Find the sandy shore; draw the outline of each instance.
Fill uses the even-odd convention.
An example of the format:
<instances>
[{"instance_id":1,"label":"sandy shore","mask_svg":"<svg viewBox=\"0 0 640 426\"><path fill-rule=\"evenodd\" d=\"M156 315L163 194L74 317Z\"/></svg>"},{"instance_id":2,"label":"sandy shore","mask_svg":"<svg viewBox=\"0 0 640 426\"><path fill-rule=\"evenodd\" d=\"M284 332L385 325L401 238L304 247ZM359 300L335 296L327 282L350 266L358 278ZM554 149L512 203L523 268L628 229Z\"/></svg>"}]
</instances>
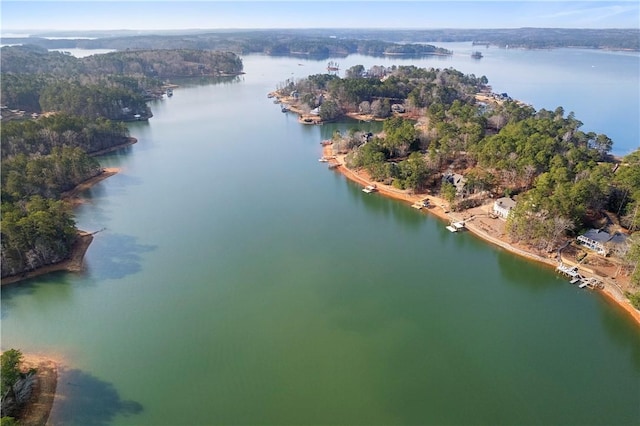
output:
<instances>
[{"instance_id":1,"label":"sandy shore","mask_svg":"<svg viewBox=\"0 0 640 426\"><path fill-rule=\"evenodd\" d=\"M95 185L101 181L116 174L120 171L118 168L103 168L102 173L81 183L71 190L63 193L61 197L63 200L75 206L82 203L83 201L80 197L81 193Z\"/></svg>"},{"instance_id":2,"label":"sandy shore","mask_svg":"<svg viewBox=\"0 0 640 426\"><path fill-rule=\"evenodd\" d=\"M2 278L0 282L2 286L16 283L31 278L58 271L78 272L82 271L84 262L84 256L94 238L92 233L85 231L79 230L77 239L72 248L70 257L66 260L17 275ZM83 202L79 195L84 191L101 181L119 172L118 168L105 168L102 173L80 184L70 191L63 193L62 199L74 206Z\"/></svg>"},{"instance_id":3,"label":"sandy shore","mask_svg":"<svg viewBox=\"0 0 640 426\"><path fill-rule=\"evenodd\" d=\"M21 371L26 372L33 368L37 370L36 375L36 381L29 400L17 416L20 425L31 426L45 426L52 408L56 393L58 374L58 363L50 358L33 354L23 354L23 359L21 365Z\"/></svg>"},{"instance_id":4,"label":"sandy shore","mask_svg":"<svg viewBox=\"0 0 640 426\"><path fill-rule=\"evenodd\" d=\"M448 223L456 221L464 221L467 230L482 239L521 257L555 268L558 264L556 257L544 257L530 251L525 247L512 244L506 237L504 230L504 222L499 219L492 219L486 213L489 206L484 206L458 213L449 211L449 203L441 198L426 194L415 194L373 181L365 172L351 170L345 166L344 155L335 155L331 145L325 145L322 152L323 156L328 159L332 169L342 174L347 178L363 186L376 184L377 192L384 196L412 204L425 199L429 200L431 208L423 209ZM640 326L640 312L631 305L620 289L611 279L592 274L587 271L580 271L586 276L593 276L603 281L604 288L597 291L627 314Z\"/></svg>"}]
</instances>

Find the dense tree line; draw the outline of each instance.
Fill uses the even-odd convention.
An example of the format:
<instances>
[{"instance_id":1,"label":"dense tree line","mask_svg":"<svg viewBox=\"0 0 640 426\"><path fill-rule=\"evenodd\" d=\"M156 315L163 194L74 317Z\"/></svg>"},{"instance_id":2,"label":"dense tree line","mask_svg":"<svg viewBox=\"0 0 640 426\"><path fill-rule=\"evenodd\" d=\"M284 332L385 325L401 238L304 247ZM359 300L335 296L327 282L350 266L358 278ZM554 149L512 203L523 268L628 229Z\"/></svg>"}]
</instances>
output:
<instances>
[{"instance_id":1,"label":"dense tree line","mask_svg":"<svg viewBox=\"0 0 640 426\"><path fill-rule=\"evenodd\" d=\"M140 91L135 91L121 87L110 87L103 85L83 85L77 82L61 81L47 85L41 92L40 99L41 109L45 111L60 111L77 116L92 117L105 117L112 120L130 120L135 117L150 118L152 114L144 96Z\"/></svg>"},{"instance_id":2,"label":"dense tree line","mask_svg":"<svg viewBox=\"0 0 640 426\"><path fill-rule=\"evenodd\" d=\"M230 52L185 49L165 50L131 50L94 55L78 58L55 51L50 52L43 48L32 45L23 46L6 46L0 49L3 74L48 74L61 77L79 77L83 75L103 76L107 74L163 78L205 76L216 76L226 74L238 74L242 72L242 61L238 56Z\"/></svg>"},{"instance_id":3,"label":"dense tree line","mask_svg":"<svg viewBox=\"0 0 640 426\"><path fill-rule=\"evenodd\" d=\"M353 109L355 104L383 96L393 97L395 102L420 108L426 128L416 129L413 122L396 116L385 121L382 133L371 138L355 133L337 138L334 147L340 152L346 153L349 167L365 168L373 178L406 189L421 190L428 188L438 191L452 202L454 208L462 208L477 196L492 194L496 196L517 195L517 207L509 217L507 228L513 240L521 240L541 249L554 249L571 231L576 232L588 226L590 218L604 210L618 213L622 224L632 231L640 226L640 154L634 152L618 165L609 155L613 142L605 135L581 130L582 123L572 113L566 114L560 106L553 111L541 110L510 100L487 104L476 101L474 94L486 87L488 80L452 70L419 69L414 67L392 68L381 74L356 66L348 70L344 79L313 76L290 86L299 91L312 89L314 93L323 92L346 110ZM463 173L467 183L461 191L441 177L448 170Z\"/></svg>"},{"instance_id":4,"label":"dense tree line","mask_svg":"<svg viewBox=\"0 0 640 426\"><path fill-rule=\"evenodd\" d=\"M35 120L11 121L4 124L1 135L2 146L1 181L2 216L0 225L1 235L2 277L19 274L43 266L59 262L67 258L76 239L76 232L72 212L63 202L57 200L63 192L71 189L80 183L101 173L102 169L95 159L86 152L96 152L127 142L128 131L123 123L117 123L101 118L93 120L61 113Z\"/></svg>"},{"instance_id":5,"label":"dense tree line","mask_svg":"<svg viewBox=\"0 0 640 426\"><path fill-rule=\"evenodd\" d=\"M236 31L185 31L180 34L140 34L123 31L107 33L95 32L95 39L80 38L74 39L50 39L35 37L5 39L5 43L32 43L49 49L78 48L108 48L122 50L129 48L142 49L176 49L180 48L222 50L229 50L240 54L253 53L267 53L273 51L288 52L292 54L299 52L328 52L333 55L354 53L379 54L388 47L374 47L378 44L407 44L429 42L467 42L478 41L494 45L527 48L553 48L568 47L640 50L640 30L634 28L622 29L519 28L498 28L494 29L364 29L305 29Z\"/></svg>"},{"instance_id":6,"label":"dense tree line","mask_svg":"<svg viewBox=\"0 0 640 426\"><path fill-rule=\"evenodd\" d=\"M394 54L420 56L436 54L441 55L451 54L449 50L422 43L395 43L373 39L349 39L342 37L330 37L326 35L306 35L304 31L288 30L279 31L265 30L264 31L192 33L187 35L143 35L70 40L50 40L36 37L9 39L13 43L31 44L50 49L76 48L93 49L114 49L124 51L130 49L142 50L157 49L169 49L178 50L182 49L212 51L229 51L238 54L260 53L276 56L304 56L322 58L333 56L344 56L357 53L375 56Z\"/></svg>"},{"instance_id":7,"label":"dense tree line","mask_svg":"<svg viewBox=\"0 0 640 426\"><path fill-rule=\"evenodd\" d=\"M53 149L65 147L77 147L90 154L127 143L129 133L127 127L122 122L116 122L102 118L93 119L65 114L53 114L36 120L9 121L3 124L0 140L1 154L3 160L19 155L32 156L36 155L43 156L51 153Z\"/></svg>"},{"instance_id":8,"label":"dense tree line","mask_svg":"<svg viewBox=\"0 0 640 426\"><path fill-rule=\"evenodd\" d=\"M59 262L69 257L72 246L77 237L73 217L69 207L61 201L34 196L24 201L15 203L7 202L2 202L1 236L2 265L1 269L2 277L15 275L47 265Z\"/></svg>"},{"instance_id":9,"label":"dense tree line","mask_svg":"<svg viewBox=\"0 0 640 426\"><path fill-rule=\"evenodd\" d=\"M365 72L363 66L356 65L348 69L344 78L328 74L312 75L298 81L288 80L278 87L278 92L284 96L297 91L298 99L310 109L318 107L322 115L322 104L327 100L333 101L332 109L343 113L352 112L370 113L379 118L388 117L391 113L391 103L405 104L409 107L419 108L434 104L448 106L458 99L466 103L472 102L475 93L485 89L488 81L484 76L479 78L473 75L466 75L454 69L420 69L414 66L386 67L377 66Z\"/></svg>"},{"instance_id":10,"label":"dense tree line","mask_svg":"<svg viewBox=\"0 0 640 426\"><path fill-rule=\"evenodd\" d=\"M154 50L117 52L78 58L58 52L49 52L45 49L31 45L21 46L7 46L0 49L2 68L1 94L2 104L10 108L33 112L54 111L91 117L103 117L115 120L147 119L153 115L145 102L161 93L164 78L233 75L242 73L242 60L234 53L191 50Z\"/></svg>"},{"instance_id":11,"label":"dense tree line","mask_svg":"<svg viewBox=\"0 0 640 426\"><path fill-rule=\"evenodd\" d=\"M137 113L146 118L152 115L145 102L155 97L151 93L159 91L162 84L161 80L143 77L141 78L117 75L102 76L82 75L70 78L48 74L22 74L4 73L0 82L0 95L2 104L9 108L38 113L45 111L56 111L93 117L100 116L117 120L131 119Z\"/></svg>"},{"instance_id":12,"label":"dense tree line","mask_svg":"<svg viewBox=\"0 0 640 426\"><path fill-rule=\"evenodd\" d=\"M151 113L146 103L153 91L161 87L163 78L185 76L215 76L241 73L242 62L234 53L189 50L129 51L79 58L33 46L15 46L1 48L2 74L2 102L5 106L33 112L47 112L36 120L11 120L4 122L1 135L1 186L2 202L1 235L2 277L15 275L67 259L77 237L72 213L65 204L57 200L63 192L102 172L98 162L88 155L128 143L128 129L120 120L150 117Z\"/></svg>"}]
</instances>

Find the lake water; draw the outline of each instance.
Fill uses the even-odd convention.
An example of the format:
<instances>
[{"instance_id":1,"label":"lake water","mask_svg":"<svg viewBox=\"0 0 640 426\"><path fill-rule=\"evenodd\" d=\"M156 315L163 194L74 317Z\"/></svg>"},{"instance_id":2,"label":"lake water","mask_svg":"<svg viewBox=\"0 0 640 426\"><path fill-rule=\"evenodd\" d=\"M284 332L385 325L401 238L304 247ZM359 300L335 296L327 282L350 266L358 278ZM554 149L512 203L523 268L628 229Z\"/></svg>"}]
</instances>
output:
<instances>
[{"instance_id":1,"label":"lake water","mask_svg":"<svg viewBox=\"0 0 640 426\"><path fill-rule=\"evenodd\" d=\"M55 425L374 424L396 425L419 424L640 424L640 330L623 311L598 295L572 286L549 268L519 259L466 233L450 234L439 220L399 202L367 194L317 161L321 154L320 140L355 123L301 126L294 115L284 114L265 95L286 79L324 72L326 61L244 56L246 75L216 81L183 83L173 97L152 103L153 119L129 125L139 143L101 158L103 166L121 168L121 172L85 192L88 202L76 210L80 229L99 231L86 256L87 270L81 274L57 273L2 290L2 347L51 354L66 360L50 422ZM409 61L353 56L336 60L342 67L414 63L419 66L451 67L488 77L494 89L542 108L563 107L585 123L582 129L608 133L621 153L632 151L638 144L637 97L638 55L608 52L486 50L484 59L473 61L467 51L450 58ZM374 132L379 123L365 123Z\"/></svg>"}]
</instances>

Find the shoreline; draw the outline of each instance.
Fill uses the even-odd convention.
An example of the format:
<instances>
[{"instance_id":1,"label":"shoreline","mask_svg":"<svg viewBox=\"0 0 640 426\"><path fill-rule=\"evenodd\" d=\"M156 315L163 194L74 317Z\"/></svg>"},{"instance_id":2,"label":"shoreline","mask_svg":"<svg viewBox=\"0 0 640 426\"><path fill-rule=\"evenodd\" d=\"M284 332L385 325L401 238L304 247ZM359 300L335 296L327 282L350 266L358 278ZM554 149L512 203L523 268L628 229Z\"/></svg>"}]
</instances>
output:
<instances>
[{"instance_id":1,"label":"shoreline","mask_svg":"<svg viewBox=\"0 0 640 426\"><path fill-rule=\"evenodd\" d=\"M3 286L17 283L27 279L33 278L57 271L78 272L82 272L84 265L84 257L94 237L92 236L97 232L92 232L77 230L78 237L71 250L70 256L66 259L59 262L47 265L16 275L5 277L0 280L0 286ZM104 168L101 173L81 183L71 190L62 194L62 200L69 203L73 207L80 205L83 201L80 197L80 193L90 188L101 181L118 173L120 170L116 168Z\"/></svg>"},{"instance_id":2,"label":"shoreline","mask_svg":"<svg viewBox=\"0 0 640 426\"><path fill-rule=\"evenodd\" d=\"M38 355L28 354L23 354L23 358L22 365L23 369L36 368L36 382L28 401L21 410L18 418L19 424L28 425L46 425L55 400L58 377L58 363L52 359Z\"/></svg>"},{"instance_id":3,"label":"shoreline","mask_svg":"<svg viewBox=\"0 0 640 426\"><path fill-rule=\"evenodd\" d=\"M389 198L407 202L412 204L428 198L432 207L425 209L431 214L447 222L464 221L466 229L482 240L518 256L550 267L555 268L558 264L556 259L546 258L514 245L482 229L474 223L470 223L475 217L466 218L464 212L460 213L451 212L444 208L449 204L444 199L427 194L413 194L370 180L368 176L364 176L346 167L344 160L344 155L334 155L332 145L326 145L322 147L322 156L328 159L328 163L332 169L343 175L348 179L363 186L376 185L378 193ZM591 273L586 273L599 279L604 283L604 288L596 291L603 296L606 301L614 305L632 318L636 325L640 326L640 311L634 308L610 279Z\"/></svg>"},{"instance_id":4,"label":"shoreline","mask_svg":"<svg viewBox=\"0 0 640 426\"><path fill-rule=\"evenodd\" d=\"M18 392L27 392L24 400L21 405L17 406L10 404L11 408L16 409L12 417L21 425L32 425L43 426L47 424L50 415L53 407L57 389L58 379L58 370L62 362L58 359L34 353L22 353L20 362L18 368L22 374L28 374L31 370L35 370L35 374L30 377L34 378L22 382L22 386Z\"/></svg>"}]
</instances>

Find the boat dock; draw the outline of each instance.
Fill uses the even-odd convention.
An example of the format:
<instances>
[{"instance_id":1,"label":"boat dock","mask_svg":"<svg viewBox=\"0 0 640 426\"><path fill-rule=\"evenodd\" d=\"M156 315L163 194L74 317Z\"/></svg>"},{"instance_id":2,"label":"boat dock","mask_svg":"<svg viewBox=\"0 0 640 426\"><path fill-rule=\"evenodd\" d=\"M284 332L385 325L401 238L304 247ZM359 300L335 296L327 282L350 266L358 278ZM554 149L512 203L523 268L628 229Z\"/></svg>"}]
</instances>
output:
<instances>
[{"instance_id":1,"label":"boat dock","mask_svg":"<svg viewBox=\"0 0 640 426\"><path fill-rule=\"evenodd\" d=\"M453 222L449 225L445 228L451 232L456 232L461 231L465 229L465 223L462 221L458 221L460 222Z\"/></svg>"},{"instance_id":2,"label":"boat dock","mask_svg":"<svg viewBox=\"0 0 640 426\"><path fill-rule=\"evenodd\" d=\"M367 185L366 187L361 190L366 193L371 193L377 190L376 185Z\"/></svg>"},{"instance_id":3,"label":"boat dock","mask_svg":"<svg viewBox=\"0 0 640 426\"><path fill-rule=\"evenodd\" d=\"M417 202L413 204L412 205L413 208L418 209L426 208L430 207L430 204L429 199L424 199L422 200Z\"/></svg>"},{"instance_id":4,"label":"boat dock","mask_svg":"<svg viewBox=\"0 0 640 426\"><path fill-rule=\"evenodd\" d=\"M572 266L572 267L561 264L559 264L556 269L556 271L570 278L570 284L578 284L578 288L583 288L587 287L591 289L602 288L603 284L601 280L597 278L593 277L585 277L580 274L577 266Z\"/></svg>"}]
</instances>

